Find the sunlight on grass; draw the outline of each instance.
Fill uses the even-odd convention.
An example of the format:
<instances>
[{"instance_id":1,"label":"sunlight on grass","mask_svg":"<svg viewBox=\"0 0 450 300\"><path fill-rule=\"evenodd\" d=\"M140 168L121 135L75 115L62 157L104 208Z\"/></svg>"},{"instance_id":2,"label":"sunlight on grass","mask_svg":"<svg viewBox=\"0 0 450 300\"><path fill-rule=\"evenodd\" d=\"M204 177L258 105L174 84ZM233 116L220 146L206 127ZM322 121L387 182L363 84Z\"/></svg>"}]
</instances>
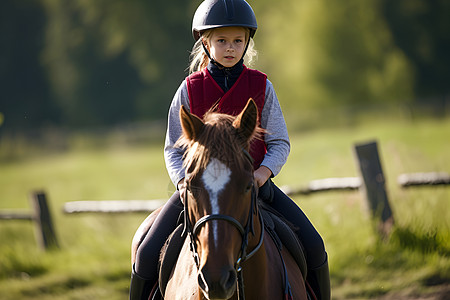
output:
<instances>
[{"instance_id":1,"label":"sunlight on grass","mask_svg":"<svg viewBox=\"0 0 450 300\"><path fill-rule=\"evenodd\" d=\"M280 175L275 178L276 185L305 186L310 180L332 177L352 177L358 175L353 152L353 144L377 139L383 167L387 180L388 195L396 222L393 234L387 242L382 242L375 233L374 227L364 208L364 196L358 191L328 192L293 197L324 238L329 256L334 299L360 299L377 298L390 293L427 293L437 286L450 283L450 190L448 186L401 189L396 181L399 174L413 172L450 171L450 120L435 121L426 120L422 122L380 122L368 125L291 133L292 150L289 160ZM61 213L64 202L79 200L112 200L167 199L174 189L165 170L161 144L121 145L90 147L38 155L0 162L0 210L11 209L30 210L28 195L34 189L44 189L47 194L61 249L49 252L39 251L34 234L34 225L29 221L0 221L0 299L123 299L127 297L130 272L130 245L134 232L147 214L91 214L69 215Z\"/></svg>"}]
</instances>

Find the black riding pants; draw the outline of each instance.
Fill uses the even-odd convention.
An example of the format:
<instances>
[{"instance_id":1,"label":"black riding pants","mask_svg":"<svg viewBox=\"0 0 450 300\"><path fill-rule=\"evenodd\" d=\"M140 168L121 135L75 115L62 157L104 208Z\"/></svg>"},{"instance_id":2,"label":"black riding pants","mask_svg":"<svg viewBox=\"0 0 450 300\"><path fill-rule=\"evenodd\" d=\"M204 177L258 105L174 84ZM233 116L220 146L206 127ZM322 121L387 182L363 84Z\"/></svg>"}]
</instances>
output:
<instances>
[{"instance_id":1,"label":"black riding pants","mask_svg":"<svg viewBox=\"0 0 450 300\"><path fill-rule=\"evenodd\" d=\"M325 250L324 243L321 237L307 217L297 204L292 200L274 184L272 184L274 193L273 200L269 205L285 217L286 219L297 227L296 233L304 247L308 269L314 269L322 265L326 261L327 257Z\"/></svg>"},{"instance_id":2,"label":"black riding pants","mask_svg":"<svg viewBox=\"0 0 450 300\"><path fill-rule=\"evenodd\" d=\"M157 217L137 251L135 266L136 273L142 277L154 283L158 280L157 276L158 272L157 268L160 251L166 240L175 228L178 217L183 208L178 191L172 195ZM305 249L308 268L313 269L322 265L325 261L327 256L325 250L323 240L319 234L303 212L293 201L276 186L272 183L273 191L273 200L270 205L298 228L296 233L300 239Z\"/></svg>"},{"instance_id":3,"label":"black riding pants","mask_svg":"<svg viewBox=\"0 0 450 300\"><path fill-rule=\"evenodd\" d=\"M179 193L177 190L164 206L155 220L141 244L137 250L137 254L135 264L135 270L138 275L150 281L154 284L158 279L158 272L157 268L161 250L165 242L171 233L175 230L178 217L183 209L183 206L181 202Z\"/></svg>"}]
</instances>

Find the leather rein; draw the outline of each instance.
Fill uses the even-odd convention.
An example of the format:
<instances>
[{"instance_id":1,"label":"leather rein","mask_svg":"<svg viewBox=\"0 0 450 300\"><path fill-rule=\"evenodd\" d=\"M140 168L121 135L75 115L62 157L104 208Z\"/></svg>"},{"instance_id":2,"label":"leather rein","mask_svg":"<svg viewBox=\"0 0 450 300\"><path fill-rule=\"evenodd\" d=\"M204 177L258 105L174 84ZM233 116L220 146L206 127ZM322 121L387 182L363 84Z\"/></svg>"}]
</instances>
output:
<instances>
[{"instance_id":1,"label":"leather rein","mask_svg":"<svg viewBox=\"0 0 450 300\"><path fill-rule=\"evenodd\" d=\"M206 215L200 218L193 227L189 217L188 206L188 192L191 188L189 181L185 181L184 202L184 222L183 237L186 232L190 238L190 249L193 255L194 261L199 269L200 259L198 254L195 239L202 226L207 222L214 220L220 220L225 221L233 225L239 232L242 238L242 242L240 251L234 267L237 274L237 279L238 299L245 299L243 279L242 268L241 264L252 257L260 248L264 239L264 225L261 213L257 209L257 212L261 226L261 233L259 241L256 247L248 253L247 252L249 233L255 234L254 229L253 218L257 203L257 195L254 183L252 186L250 206L249 213L245 227L237 220L229 215L217 214ZM243 150L244 154L251 161L253 160L246 150Z\"/></svg>"}]
</instances>

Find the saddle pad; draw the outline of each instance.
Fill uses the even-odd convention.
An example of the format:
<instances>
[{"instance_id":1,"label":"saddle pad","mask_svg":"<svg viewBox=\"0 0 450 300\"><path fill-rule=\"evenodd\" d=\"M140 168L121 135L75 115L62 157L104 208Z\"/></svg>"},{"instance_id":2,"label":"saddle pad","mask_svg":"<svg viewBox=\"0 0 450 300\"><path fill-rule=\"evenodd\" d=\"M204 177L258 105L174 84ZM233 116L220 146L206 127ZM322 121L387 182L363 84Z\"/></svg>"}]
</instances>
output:
<instances>
[{"instance_id":1,"label":"saddle pad","mask_svg":"<svg viewBox=\"0 0 450 300\"><path fill-rule=\"evenodd\" d=\"M306 260L304 252L303 247L297 236L294 232L290 225L288 225L287 221L275 211L266 205L262 205L261 211L266 229L276 235L272 237L277 245L277 240L283 244L293 257L300 269L305 281L307 274L307 267Z\"/></svg>"}]
</instances>

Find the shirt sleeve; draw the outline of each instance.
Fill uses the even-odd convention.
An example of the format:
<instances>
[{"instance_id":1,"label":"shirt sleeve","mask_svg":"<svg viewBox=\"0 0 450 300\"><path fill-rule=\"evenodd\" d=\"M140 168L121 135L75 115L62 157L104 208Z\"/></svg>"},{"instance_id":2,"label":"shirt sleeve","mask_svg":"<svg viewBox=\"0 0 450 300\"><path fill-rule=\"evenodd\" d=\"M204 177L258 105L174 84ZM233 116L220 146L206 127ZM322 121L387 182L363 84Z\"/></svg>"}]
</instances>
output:
<instances>
[{"instance_id":1,"label":"shirt sleeve","mask_svg":"<svg viewBox=\"0 0 450 300\"><path fill-rule=\"evenodd\" d=\"M290 143L287 128L280 104L276 95L275 91L271 82L267 79L265 102L262 112L261 119L261 127L268 131L265 135L265 140L267 152L261 164L261 165L265 166L271 170L274 177L277 176L286 162L290 152Z\"/></svg>"},{"instance_id":2,"label":"shirt sleeve","mask_svg":"<svg viewBox=\"0 0 450 300\"><path fill-rule=\"evenodd\" d=\"M168 114L168 118L167 127L164 150L164 157L167 171L171 180L176 187L179 181L185 177L185 171L183 167L183 159L184 149L175 146L175 144L182 134L182 129L179 117L179 112L182 104L190 111L190 107L189 100L186 81L184 80L178 89L173 98Z\"/></svg>"},{"instance_id":3,"label":"shirt sleeve","mask_svg":"<svg viewBox=\"0 0 450 300\"><path fill-rule=\"evenodd\" d=\"M272 83L267 79L265 102L261 117L261 126L266 129L265 140L267 152L261 164L269 168L274 176L278 175L287 160L290 150L290 143L286 125L282 111ZM183 167L183 159L184 149L175 146L175 144L182 134L182 129L179 117L179 111L182 104L190 111L189 100L186 81L183 81L174 96L168 114L168 119L164 150L164 155L166 168L173 184L177 186L178 182L185 177L185 171Z\"/></svg>"}]
</instances>

